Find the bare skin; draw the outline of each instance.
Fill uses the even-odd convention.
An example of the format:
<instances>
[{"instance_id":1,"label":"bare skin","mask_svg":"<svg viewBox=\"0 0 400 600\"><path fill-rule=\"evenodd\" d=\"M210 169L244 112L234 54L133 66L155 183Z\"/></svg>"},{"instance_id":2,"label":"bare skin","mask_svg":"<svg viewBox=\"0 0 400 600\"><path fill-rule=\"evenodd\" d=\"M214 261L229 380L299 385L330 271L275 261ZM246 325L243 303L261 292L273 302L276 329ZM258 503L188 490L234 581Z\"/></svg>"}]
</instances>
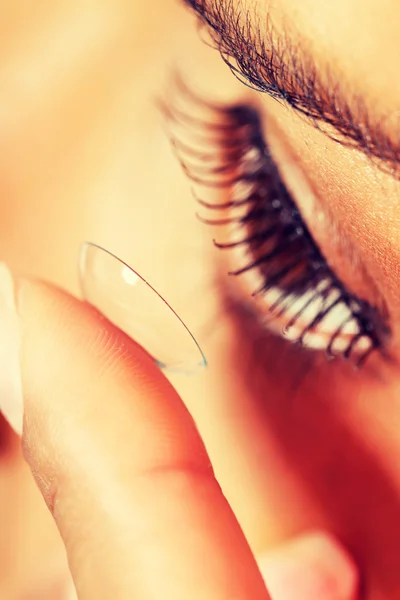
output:
<instances>
[{"instance_id":1,"label":"bare skin","mask_svg":"<svg viewBox=\"0 0 400 600\"><path fill-rule=\"evenodd\" d=\"M219 568L207 577L211 587L201 597L225 598L227 581L247 599L268 598L254 559L299 536L318 529L334 535L357 563L367 600L398 598L400 586L397 532L400 523L399 414L399 368L385 368L380 378L325 364L313 370L297 391L294 405L287 394L302 364L275 363L270 348L259 358L251 352L253 340L240 315L229 313L208 331L221 311L221 299L215 284L216 273L223 275L218 256L212 253L209 233L196 222L188 185L169 149L152 98L163 90L163 79L171 62L184 55L182 67L205 92L228 102L248 95L222 64L217 53L201 45L192 18L172 2L159 2L147 12L139 2L103 2L86 7L40 2L33 13L23 17L11 2L0 58L3 77L0 122L2 144L0 254L15 274L48 280L78 296L76 263L80 242L90 239L106 246L148 277L178 310L200 338L209 361L209 369L195 380L174 378L173 383L195 421L229 506L212 480L203 511L221 505L222 529L203 532L208 555L231 534L236 540L230 552L217 552ZM393 351L397 358L400 301L397 283L400 252L397 178L381 169L361 153L336 143L304 119L265 96L260 100L277 133L310 180L324 212L343 229L387 305L393 332ZM280 0L273 3L271 17L278 32L289 24L293 34L304 38L320 71L328 64L341 76L344 92L361 96L374 117L396 135L396 119L400 106L400 80L398 76L398 28L400 10L394 0L323 3L313 0ZM26 314L22 311L23 330L27 332L25 384L36 399L27 405L25 450L42 487L54 465L39 454L40 447L51 448L47 437L82 386L93 377L92 351L72 365L71 346L77 343L76 324L95 337L96 317L82 305L50 287L28 287ZM16 599L42 583L45 573L53 572L56 583L66 575L64 546L21 453L19 441L3 423L1 515L6 515L0 537L0 597ZM173 439L183 440L181 450L192 455L199 449L200 471L206 466L203 448L177 395L133 343L129 348L107 375L107 386L118 399L110 437L122 435L124 416L130 410L134 422L147 394L145 386L138 391L138 402L130 406L125 397L137 393L135 380L127 382L123 393L114 378L124 361L132 361L160 386L180 415ZM75 581L83 600L102 597L93 585L93 573L123 554L119 543L131 547L141 566L140 548L133 539L113 541L119 531L113 519L98 534L110 539L110 548L83 573L77 556L98 544L94 528L88 532L88 547L76 545L80 527L70 531L69 508L57 483L61 509L55 516L66 545ZM69 487L93 469L96 448L105 464L109 455L112 478L90 483L90 497L100 496L122 467L103 426L111 418L104 400L104 412L87 427L87 460L82 472L59 472ZM159 590L149 588L152 579L125 582L123 561L99 583L106 589L138 594L140 600L156 597ZM329 236L309 222L344 281L355 277L338 249L328 245ZM186 568L196 575L184 590L171 578L169 590L171 597L197 597L199 559L188 557ZM41 365L31 362L40 347L43 357L59 344L52 382L46 381ZM85 431L79 406L72 401L70 441ZM354 598L358 580L348 555L341 575L350 573L344 598ZM57 389L71 377L71 396L49 396L46 389ZM266 4L258 0L248 6L250 17L266 14ZM85 400L90 411L98 400L99 390L89 386ZM188 507L187 528L197 520L199 507L195 502ZM69 445L63 436L57 437L58 451L66 456ZM140 416L137 440L151 426ZM149 463L123 465L123 469L147 470ZM127 440L125 455L135 456L135 441ZM252 378L244 367L243 352L253 363ZM135 495L135 483L129 484L121 497ZM68 356L68 371L59 371L62 356ZM250 545L251 553L236 525L237 519ZM80 519L83 527L90 511L83 509ZM367 296L376 292L362 280ZM68 317L67 333L58 324ZM54 321L44 318L52 306ZM182 538L182 543L193 547L191 538ZM167 554L167 541L158 556ZM169 428L176 417L168 413ZM227 564L237 579L229 578ZM22 534L14 535L18 523Z\"/></svg>"}]
</instances>

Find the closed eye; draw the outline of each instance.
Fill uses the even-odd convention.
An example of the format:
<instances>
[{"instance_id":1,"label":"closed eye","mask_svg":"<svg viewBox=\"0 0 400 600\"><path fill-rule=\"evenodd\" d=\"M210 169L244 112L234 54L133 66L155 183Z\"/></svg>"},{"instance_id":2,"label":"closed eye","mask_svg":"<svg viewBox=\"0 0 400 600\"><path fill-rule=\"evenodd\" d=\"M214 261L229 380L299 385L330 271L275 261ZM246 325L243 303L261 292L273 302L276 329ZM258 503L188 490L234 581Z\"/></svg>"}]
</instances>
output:
<instances>
[{"instance_id":1,"label":"closed eye","mask_svg":"<svg viewBox=\"0 0 400 600\"><path fill-rule=\"evenodd\" d=\"M163 108L172 144L184 170L195 185L195 193L198 201L208 214L200 217L203 221L220 229L221 235L214 241L217 248L230 255L230 263L235 265L229 274L239 279L260 319L266 327L290 341L309 349L325 351L328 356L351 359L359 366L376 350L384 351L390 332L387 323L376 307L352 293L331 268L306 225L292 195L287 188L265 140L260 115L257 109L249 105L217 106L201 101L182 83L173 101ZM221 203L221 191L224 197Z\"/></svg>"}]
</instances>

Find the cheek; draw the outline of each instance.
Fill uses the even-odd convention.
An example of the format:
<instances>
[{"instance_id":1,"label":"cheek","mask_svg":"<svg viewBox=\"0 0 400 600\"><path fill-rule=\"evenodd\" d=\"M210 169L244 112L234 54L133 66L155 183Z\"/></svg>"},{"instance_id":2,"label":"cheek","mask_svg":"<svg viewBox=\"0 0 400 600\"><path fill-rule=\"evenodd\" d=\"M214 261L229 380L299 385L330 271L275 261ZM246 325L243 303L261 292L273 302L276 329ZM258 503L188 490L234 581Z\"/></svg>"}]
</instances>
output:
<instances>
[{"instance_id":1,"label":"cheek","mask_svg":"<svg viewBox=\"0 0 400 600\"><path fill-rule=\"evenodd\" d=\"M280 340L264 334L243 315L233 315L235 325L229 343L230 384L226 384L231 408L230 423L236 428L236 442L245 457L241 466L247 477L251 470L257 477L257 497L252 499L257 512L257 523L250 523L244 498L238 500L239 514L246 525L250 525L254 542L265 546L305 529L326 528L340 537L350 548L372 588L389 591L396 585L400 564L397 541L392 534L394 527L400 527L400 467L394 457L400 454L400 376L386 369L355 372L353 367L328 362L293 348ZM245 432L252 431L251 449ZM238 495L232 484L229 492L238 499ZM252 481L248 488L254 492L256 486ZM260 540L260 522L264 537ZM235 453L228 452L231 460ZM241 409L234 409L236 402Z\"/></svg>"}]
</instances>

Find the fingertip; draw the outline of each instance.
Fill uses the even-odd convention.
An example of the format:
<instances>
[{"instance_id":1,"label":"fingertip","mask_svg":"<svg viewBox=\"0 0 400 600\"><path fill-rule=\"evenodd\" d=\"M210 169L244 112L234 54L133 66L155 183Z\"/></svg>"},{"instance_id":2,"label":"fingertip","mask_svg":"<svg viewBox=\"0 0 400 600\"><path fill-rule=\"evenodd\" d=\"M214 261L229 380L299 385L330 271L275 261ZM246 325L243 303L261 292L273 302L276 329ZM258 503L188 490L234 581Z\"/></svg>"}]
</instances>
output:
<instances>
[{"instance_id":1,"label":"fingertip","mask_svg":"<svg viewBox=\"0 0 400 600\"><path fill-rule=\"evenodd\" d=\"M325 600L355 600L357 596L359 587L359 572L354 560L346 549L335 539L327 533L317 531L309 533L284 544L280 548L265 556L259 558L258 563L269 592L274 600L308 600L312 599Z\"/></svg>"}]
</instances>

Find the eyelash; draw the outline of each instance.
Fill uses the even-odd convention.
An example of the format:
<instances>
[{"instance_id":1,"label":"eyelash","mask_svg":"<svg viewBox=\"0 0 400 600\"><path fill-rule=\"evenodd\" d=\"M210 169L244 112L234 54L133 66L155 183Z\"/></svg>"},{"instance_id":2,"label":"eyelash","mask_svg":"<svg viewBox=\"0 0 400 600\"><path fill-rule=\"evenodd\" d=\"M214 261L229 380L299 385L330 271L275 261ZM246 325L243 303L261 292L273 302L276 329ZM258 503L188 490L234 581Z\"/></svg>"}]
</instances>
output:
<instances>
[{"instance_id":1,"label":"eyelash","mask_svg":"<svg viewBox=\"0 0 400 600\"><path fill-rule=\"evenodd\" d=\"M178 79L178 99L186 101L183 110L174 102L162 106L172 145L187 176L196 184L205 188L230 190L229 200L222 203L211 202L195 197L204 209L227 212L226 219L200 219L205 223L217 226L235 226L246 233L241 238L227 243L214 242L217 248L225 251L244 248L244 254L250 256L245 265L229 273L236 277L256 270L262 277L262 283L251 296L265 298L275 292L275 296L267 309L273 320L287 318L282 333L285 338L306 315L307 310L316 310L291 341L303 345L324 321L335 316L334 312L347 309L347 313L330 333L324 348L329 358L340 356L353 359L357 366L361 366L375 349L383 350L389 334L389 329L377 309L351 293L330 268L303 220L294 200L284 183L265 141L259 112L249 105L223 106L211 105L196 96ZM210 112L214 119L209 121L197 118L186 111L189 103ZM190 141L186 144L174 131L174 125L184 127ZM348 343L339 349L334 349L344 334ZM228 213L244 209L244 214L235 217Z\"/></svg>"}]
</instances>

